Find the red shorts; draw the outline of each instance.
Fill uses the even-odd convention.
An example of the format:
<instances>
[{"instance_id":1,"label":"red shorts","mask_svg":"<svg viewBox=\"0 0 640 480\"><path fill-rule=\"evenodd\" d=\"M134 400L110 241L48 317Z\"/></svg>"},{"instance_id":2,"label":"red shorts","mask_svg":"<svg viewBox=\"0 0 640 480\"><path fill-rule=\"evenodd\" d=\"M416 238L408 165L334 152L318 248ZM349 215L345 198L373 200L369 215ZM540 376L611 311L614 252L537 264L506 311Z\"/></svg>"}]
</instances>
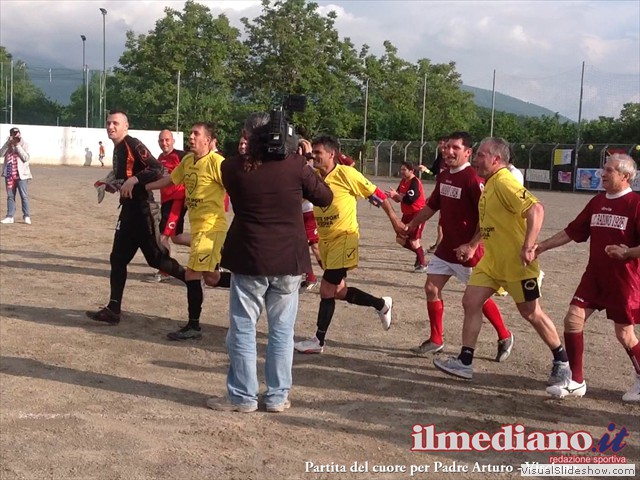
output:
<instances>
[{"instance_id":1,"label":"red shorts","mask_svg":"<svg viewBox=\"0 0 640 480\"><path fill-rule=\"evenodd\" d=\"M626 291L622 288L618 287L616 282L605 275L601 275L593 274L587 270L583 275L581 281L576 290L570 304L584 309L605 310L607 318L618 324L629 325L640 324L640 307L630 301Z\"/></svg>"},{"instance_id":2,"label":"red shorts","mask_svg":"<svg viewBox=\"0 0 640 480\"><path fill-rule=\"evenodd\" d=\"M230 199L229 195L226 193L225 192L224 201L224 210L226 214L229 211Z\"/></svg>"},{"instance_id":3,"label":"red shorts","mask_svg":"<svg viewBox=\"0 0 640 480\"><path fill-rule=\"evenodd\" d=\"M425 223L423 222L418 225L418 226L408 237L409 240L420 240L421 238ZM406 225L417 216L417 212L415 213L407 214L403 214L402 219L401 218L402 223Z\"/></svg>"},{"instance_id":4,"label":"red shorts","mask_svg":"<svg viewBox=\"0 0 640 480\"><path fill-rule=\"evenodd\" d=\"M161 218L159 226L160 234L169 237L175 236L183 233L185 215L187 210L186 208L184 199L177 200L171 200L161 203Z\"/></svg>"},{"instance_id":5,"label":"red shorts","mask_svg":"<svg viewBox=\"0 0 640 480\"><path fill-rule=\"evenodd\" d=\"M317 227L313 211L303 212L303 217L305 229L309 245L316 244L319 242Z\"/></svg>"}]
</instances>

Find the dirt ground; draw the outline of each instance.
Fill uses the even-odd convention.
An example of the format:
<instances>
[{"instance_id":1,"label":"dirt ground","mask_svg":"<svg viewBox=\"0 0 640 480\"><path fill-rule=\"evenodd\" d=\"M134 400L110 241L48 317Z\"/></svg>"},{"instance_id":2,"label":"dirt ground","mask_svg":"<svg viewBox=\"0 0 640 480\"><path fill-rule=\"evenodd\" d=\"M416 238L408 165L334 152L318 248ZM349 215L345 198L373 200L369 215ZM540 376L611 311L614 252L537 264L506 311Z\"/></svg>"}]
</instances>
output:
<instances>
[{"instance_id":1,"label":"dirt ground","mask_svg":"<svg viewBox=\"0 0 640 480\"><path fill-rule=\"evenodd\" d=\"M87 319L83 311L105 305L109 291L109 256L117 211L117 199L111 196L98 206L92 182L106 174L106 168L35 167L30 189L33 225L17 224L0 226L0 478L5 479L296 479L516 478L521 462L548 463L549 452L411 452L413 424L434 425L438 431L497 432L502 425L521 423L528 431L586 431L599 440L611 422L628 429L627 445L620 453L632 464L640 459L640 407L621 403L621 396L632 382L630 360L614 338L613 325L599 313L589 322L586 333L586 376L589 390L584 398L559 401L547 398L543 390L552 358L540 339L518 315L510 297L496 298L517 341L508 362L495 364L496 337L489 323L484 326L477 349L474 381L464 382L437 372L430 358L414 357L408 350L427 337L424 274L412 273L413 256L395 244L393 231L383 211L360 203L361 266L349 275L349 283L377 295L391 295L394 300L394 322L390 332L383 331L374 310L339 303L328 336L328 347L323 355L295 355L292 408L281 414L215 412L204 407L208 396L223 396L228 362L224 342L228 319L228 291L207 289L203 311L203 340L181 344L166 340L165 334L177 328L186 316L186 290L177 280L163 285L144 282L151 270L139 253L130 267L125 296L123 321L116 327L100 325ZM546 273L542 304L560 330L565 310L586 263L587 245L572 244L544 254L541 265ZM537 192L547 209L543 238L563 228L588 201L589 195ZM458 354L461 339L463 286L452 279L445 291L445 354ZM301 295L295 338L310 337L315 331L318 294ZM265 353L265 321L259 322L259 354ZM431 244L435 235L433 224L426 225L424 243ZM514 471L495 473L472 471L477 466ZM179 247L175 257L186 263L188 249ZM378 179L380 187L396 186L397 180ZM378 473L379 466L396 466L396 473ZM0 212L5 213L6 195L1 193ZM428 472L410 474L420 466ZM434 184L424 184L429 193Z\"/></svg>"}]
</instances>

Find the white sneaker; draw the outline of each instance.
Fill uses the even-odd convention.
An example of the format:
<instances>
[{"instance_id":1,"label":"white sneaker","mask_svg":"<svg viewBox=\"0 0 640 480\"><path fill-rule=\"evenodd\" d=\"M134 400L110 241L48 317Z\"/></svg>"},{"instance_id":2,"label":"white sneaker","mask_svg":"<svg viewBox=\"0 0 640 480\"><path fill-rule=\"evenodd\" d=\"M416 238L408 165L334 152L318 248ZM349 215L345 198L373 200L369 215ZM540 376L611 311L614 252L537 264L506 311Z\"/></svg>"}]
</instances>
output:
<instances>
[{"instance_id":1,"label":"white sneaker","mask_svg":"<svg viewBox=\"0 0 640 480\"><path fill-rule=\"evenodd\" d=\"M384 330L389 330L391 326L392 318L392 308L393 302L391 297L381 297L385 302L385 307L381 311L377 311Z\"/></svg>"},{"instance_id":2,"label":"white sneaker","mask_svg":"<svg viewBox=\"0 0 640 480\"><path fill-rule=\"evenodd\" d=\"M0 221L1 224L13 224L14 222L14 218L12 217L7 217Z\"/></svg>"},{"instance_id":3,"label":"white sneaker","mask_svg":"<svg viewBox=\"0 0 640 480\"><path fill-rule=\"evenodd\" d=\"M447 359L435 358L433 361L434 366L435 366L440 370L450 375L469 380L471 380L473 376L473 369L472 365L464 365L461 360L455 357L450 357Z\"/></svg>"},{"instance_id":4,"label":"white sneaker","mask_svg":"<svg viewBox=\"0 0 640 480\"><path fill-rule=\"evenodd\" d=\"M315 336L308 340L303 341L294 343L294 347L295 351L305 354L321 354L324 350L324 346L320 345L320 341Z\"/></svg>"},{"instance_id":5,"label":"white sneaker","mask_svg":"<svg viewBox=\"0 0 640 480\"><path fill-rule=\"evenodd\" d=\"M558 398L573 397L583 397L587 390L585 381L580 383L570 380L568 384L562 385L553 385L546 388L546 391L550 396Z\"/></svg>"},{"instance_id":6,"label":"white sneaker","mask_svg":"<svg viewBox=\"0 0 640 480\"><path fill-rule=\"evenodd\" d=\"M640 402L640 375L636 375L636 378L634 383L628 391L623 395L622 400L625 402Z\"/></svg>"},{"instance_id":7,"label":"white sneaker","mask_svg":"<svg viewBox=\"0 0 640 480\"><path fill-rule=\"evenodd\" d=\"M30 225L32 224L32 222L29 216L25 216L27 217L24 217L24 223Z\"/></svg>"}]
</instances>

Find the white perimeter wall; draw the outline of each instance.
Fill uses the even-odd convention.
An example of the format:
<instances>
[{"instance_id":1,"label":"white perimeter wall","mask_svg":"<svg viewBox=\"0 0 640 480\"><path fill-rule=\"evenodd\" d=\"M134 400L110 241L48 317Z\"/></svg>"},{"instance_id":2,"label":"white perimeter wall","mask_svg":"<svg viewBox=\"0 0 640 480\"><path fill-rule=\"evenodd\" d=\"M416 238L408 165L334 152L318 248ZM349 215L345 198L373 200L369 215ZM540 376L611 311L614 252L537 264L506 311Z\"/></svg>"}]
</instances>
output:
<instances>
[{"instance_id":1,"label":"white perimeter wall","mask_svg":"<svg viewBox=\"0 0 640 480\"><path fill-rule=\"evenodd\" d=\"M98 157L99 147L98 141L102 141L105 148L105 165L111 166L112 162L113 144L109 139L104 128L59 127L53 126L20 125L0 124L0 140L3 145L9 135L10 128L15 127L19 128L22 136L27 145L30 156L30 163L49 165L69 165L82 166L88 163L88 157L90 152L93 165L99 165ZM129 130L130 135L142 141L156 158L161 152L158 143L159 131ZM183 134L174 132L175 146L180 150L183 146Z\"/></svg>"}]
</instances>

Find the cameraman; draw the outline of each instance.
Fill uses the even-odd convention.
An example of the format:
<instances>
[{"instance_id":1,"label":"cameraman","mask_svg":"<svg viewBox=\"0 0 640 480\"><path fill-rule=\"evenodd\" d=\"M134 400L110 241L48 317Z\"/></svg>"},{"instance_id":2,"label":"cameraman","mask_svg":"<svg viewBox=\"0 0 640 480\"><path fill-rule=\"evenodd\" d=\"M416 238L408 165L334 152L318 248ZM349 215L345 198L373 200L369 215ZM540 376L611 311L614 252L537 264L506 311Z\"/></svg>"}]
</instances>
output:
<instances>
[{"instance_id":1,"label":"cameraman","mask_svg":"<svg viewBox=\"0 0 640 480\"><path fill-rule=\"evenodd\" d=\"M230 325L227 337L227 346L230 362L227 380L228 398L210 398L206 405L212 409L247 413L257 410L259 387L257 372L256 325L262 310L266 309L268 328L268 340L265 370L266 391L263 396L267 412L282 412L291 405L288 396L292 383L293 337L298 305L298 291L302 274L310 269L310 260L300 207L303 197L320 206L327 206L333 201L333 194L329 188L306 162L305 157L295 154L296 144L287 145L285 159L275 158L267 152L266 140L270 131L270 114L254 113L245 121L243 137L248 138L248 153L225 160L222 165L222 180L234 206L234 217L224 244L221 265L232 272L230 290Z\"/></svg>"},{"instance_id":2,"label":"cameraman","mask_svg":"<svg viewBox=\"0 0 640 480\"><path fill-rule=\"evenodd\" d=\"M6 180L7 202L7 215L0 223L5 224L13 224L16 206L15 199L16 189L19 193L21 198L23 217L25 224L31 224L27 186L28 179L32 178L29 165L29 155L27 151L27 145L23 140L19 129L15 127L10 129L10 135L6 142L0 149L0 156L5 158L2 173Z\"/></svg>"}]
</instances>

